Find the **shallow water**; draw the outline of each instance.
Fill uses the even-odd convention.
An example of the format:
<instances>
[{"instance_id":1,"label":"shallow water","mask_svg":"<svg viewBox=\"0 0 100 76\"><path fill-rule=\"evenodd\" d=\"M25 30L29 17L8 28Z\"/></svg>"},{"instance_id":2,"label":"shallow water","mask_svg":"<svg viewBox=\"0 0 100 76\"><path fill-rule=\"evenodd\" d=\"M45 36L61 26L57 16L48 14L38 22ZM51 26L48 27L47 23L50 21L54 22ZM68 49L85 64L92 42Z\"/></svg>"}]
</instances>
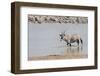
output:
<instances>
[{"instance_id":1,"label":"shallow water","mask_svg":"<svg viewBox=\"0 0 100 76\"><path fill-rule=\"evenodd\" d=\"M48 24L48 23L43 24L39 24L29 23L29 26L28 31L29 29L28 36L29 34L28 41L28 56L30 57L35 56L39 56L54 55L60 55L64 54L68 52L72 53L75 52L79 52L86 53L87 55L88 51L88 24L54 24L56 23L52 24ZM62 41L60 41L60 37L59 34L64 31L65 31L66 31L67 34L79 34L81 37L83 41L83 45L81 46L80 44L79 49L75 43L76 46L74 46L70 47L66 45L66 42ZM82 50L81 48L82 46Z\"/></svg>"}]
</instances>

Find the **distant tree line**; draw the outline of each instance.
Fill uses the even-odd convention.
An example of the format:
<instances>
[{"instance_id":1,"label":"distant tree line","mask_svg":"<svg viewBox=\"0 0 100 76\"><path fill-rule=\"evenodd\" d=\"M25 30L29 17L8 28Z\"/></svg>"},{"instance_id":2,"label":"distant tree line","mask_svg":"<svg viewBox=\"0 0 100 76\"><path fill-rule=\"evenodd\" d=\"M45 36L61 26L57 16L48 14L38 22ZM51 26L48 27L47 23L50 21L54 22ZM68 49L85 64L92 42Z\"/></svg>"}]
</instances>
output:
<instances>
[{"instance_id":1,"label":"distant tree line","mask_svg":"<svg viewBox=\"0 0 100 76\"><path fill-rule=\"evenodd\" d=\"M80 24L84 24L88 23L88 17L74 16L55 16L41 15L33 15L29 14L28 17L28 22L37 23L41 24L42 23L72 23L72 24L76 23Z\"/></svg>"}]
</instances>

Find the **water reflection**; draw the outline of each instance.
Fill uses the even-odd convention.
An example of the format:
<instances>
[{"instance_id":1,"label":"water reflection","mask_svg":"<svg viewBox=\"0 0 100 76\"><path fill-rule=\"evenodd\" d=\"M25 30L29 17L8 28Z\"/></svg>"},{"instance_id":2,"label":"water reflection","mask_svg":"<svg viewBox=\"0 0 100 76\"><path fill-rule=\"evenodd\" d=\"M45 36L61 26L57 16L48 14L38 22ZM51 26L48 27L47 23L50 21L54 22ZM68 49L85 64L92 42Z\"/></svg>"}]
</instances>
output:
<instances>
[{"instance_id":1,"label":"water reflection","mask_svg":"<svg viewBox=\"0 0 100 76\"><path fill-rule=\"evenodd\" d=\"M72 54L77 53L82 53L83 47L82 46L80 47L73 46L71 47L65 47L64 49L64 53L74 53Z\"/></svg>"}]
</instances>

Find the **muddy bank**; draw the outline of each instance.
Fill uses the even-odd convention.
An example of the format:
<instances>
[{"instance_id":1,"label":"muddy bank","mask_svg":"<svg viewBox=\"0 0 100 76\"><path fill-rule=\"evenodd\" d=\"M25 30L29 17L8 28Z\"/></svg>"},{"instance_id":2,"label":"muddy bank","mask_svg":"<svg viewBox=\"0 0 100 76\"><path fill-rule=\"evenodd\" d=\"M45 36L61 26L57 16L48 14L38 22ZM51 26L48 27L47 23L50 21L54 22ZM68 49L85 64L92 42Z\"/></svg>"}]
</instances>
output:
<instances>
[{"instance_id":1,"label":"muddy bank","mask_svg":"<svg viewBox=\"0 0 100 76\"><path fill-rule=\"evenodd\" d=\"M77 53L66 53L63 55L53 55L41 56L36 56L38 57L34 56L29 58L28 60L49 60L62 59L74 59L87 58L89 56L87 54Z\"/></svg>"}]
</instances>

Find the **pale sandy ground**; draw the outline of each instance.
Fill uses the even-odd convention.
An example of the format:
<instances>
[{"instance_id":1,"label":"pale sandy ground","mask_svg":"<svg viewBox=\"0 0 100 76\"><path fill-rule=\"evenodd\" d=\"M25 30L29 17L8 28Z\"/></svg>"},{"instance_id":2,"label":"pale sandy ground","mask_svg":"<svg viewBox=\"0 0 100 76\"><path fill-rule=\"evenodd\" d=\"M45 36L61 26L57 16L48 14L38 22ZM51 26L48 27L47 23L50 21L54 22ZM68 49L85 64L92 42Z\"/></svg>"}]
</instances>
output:
<instances>
[{"instance_id":1,"label":"pale sandy ground","mask_svg":"<svg viewBox=\"0 0 100 76\"><path fill-rule=\"evenodd\" d=\"M50 55L37 57L32 57L27 60L48 60L61 59L76 59L87 58L88 56L89 55L78 52L77 53L76 52L72 53L66 53L63 55Z\"/></svg>"}]
</instances>

